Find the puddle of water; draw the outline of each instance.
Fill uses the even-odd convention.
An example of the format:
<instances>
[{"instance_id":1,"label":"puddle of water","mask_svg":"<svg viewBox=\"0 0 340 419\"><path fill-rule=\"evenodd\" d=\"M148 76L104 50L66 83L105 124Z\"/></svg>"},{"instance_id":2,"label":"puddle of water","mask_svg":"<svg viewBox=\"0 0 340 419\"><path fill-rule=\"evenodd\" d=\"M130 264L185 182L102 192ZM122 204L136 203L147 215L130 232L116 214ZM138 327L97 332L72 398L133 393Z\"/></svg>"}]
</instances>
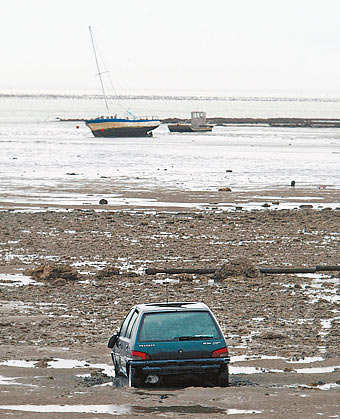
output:
<instances>
[{"instance_id":1,"label":"puddle of water","mask_svg":"<svg viewBox=\"0 0 340 419\"><path fill-rule=\"evenodd\" d=\"M82 368L101 369L103 373L109 376L113 376L113 366L106 364L92 364L86 361L82 360L83 361L68 359L64 359L56 358L47 362L47 368L67 369L78 368ZM34 368L38 361L16 360L8 360L0 362L0 366L18 367L25 368ZM83 374L84 377L90 374Z\"/></svg>"},{"instance_id":2,"label":"puddle of water","mask_svg":"<svg viewBox=\"0 0 340 419\"><path fill-rule=\"evenodd\" d=\"M307 368L295 369L294 371L297 373L305 374L309 374L328 373L333 372L337 370L340 370L340 366L330 366L328 367L319 367Z\"/></svg>"},{"instance_id":3,"label":"puddle of water","mask_svg":"<svg viewBox=\"0 0 340 419\"><path fill-rule=\"evenodd\" d=\"M321 300L325 300L331 303L335 303L340 301L340 295L336 294L337 290L336 287L340 285L340 278L331 276L328 274L317 273L310 274L297 274L298 277L311 279L311 281L307 283L303 283L302 287L304 291L309 298L311 303L313 304ZM333 285L335 288L325 288L325 285ZM288 288L292 287L291 285L287 285ZM282 286L286 286L283 283Z\"/></svg>"},{"instance_id":4,"label":"puddle of water","mask_svg":"<svg viewBox=\"0 0 340 419\"><path fill-rule=\"evenodd\" d=\"M283 373L285 370L267 368L253 367L242 367L230 365L229 370L230 374L248 374L271 373ZM337 370L340 370L340 366L330 366L328 367L322 367L304 368L296 369L292 370L292 373L307 374L311 374L328 373L333 372Z\"/></svg>"},{"instance_id":5,"label":"puddle of water","mask_svg":"<svg viewBox=\"0 0 340 419\"><path fill-rule=\"evenodd\" d=\"M77 282L81 284L86 284L91 285L89 284L96 285L96 281L95 280L91 280L87 279L88 280L82 280ZM86 274L92 274L88 272L87 272ZM86 273L84 272L79 272L82 273Z\"/></svg>"},{"instance_id":6,"label":"puddle of water","mask_svg":"<svg viewBox=\"0 0 340 419\"><path fill-rule=\"evenodd\" d=\"M231 363L238 362L248 361L257 360L286 360L288 359L280 356L273 356L263 355L255 356L245 355L241 355L239 356L231 356Z\"/></svg>"},{"instance_id":7,"label":"puddle of water","mask_svg":"<svg viewBox=\"0 0 340 419\"><path fill-rule=\"evenodd\" d=\"M336 388L336 389L340 389L340 384L334 383L329 383L325 384L318 386L321 390L328 390Z\"/></svg>"},{"instance_id":8,"label":"puddle of water","mask_svg":"<svg viewBox=\"0 0 340 419\"><path fill-rule=\"evenodd\" d=\"M37 285L41 285L43 284L39 283L27 276L19 274L0 274L0 286L7 286L11 287L16 286L22 286L32 284ZM2 281L6 281L7 282L2 282Z\"/></svg>"},{"instance_id":9,"label":"puddle of water","mask_svg":"<svg viewBox=\"0 0 340 419\"><path fill-rule=\"evenodd\" d=\"M7 377L0 375L0 385L20 385L20 383L16 382L16 379L19 377Z\"/></svg>"},{"instance_id":10,"label":"puddle of water","mask_svg":"<svg viewBox=\"0 0 340 419\"><path fill-rule=\"evenodd\" d=\"M340 277L336 277L323 275L313 279L310 285L315 288L320 288L325 284L332 284L335 286L340 284Z\"/></svg>"},{"instance_id":11,"label":"puddle of water","mask_svg":"<svg viewBox=\"0 0 340 419\"><path fill-rule=\"evenodd\" d=\"M321 295L320 294L319 299L312 300L313 303L320 301L320 299L322 299L328 301L330 303L335 303L340 302L340 295Z\"/></svg>"},{"instance_id":12,"label":"puddle of water","mask_svg":"<svg viewBox=\"0 0 340 419\"><path fill-rule=\"evenodd\" d=\"M1 361L0 364L2 366L17 367L30 368L34 368L35 365L37 361L16 360L15 360L9 360L5 361Z\"/></svg>"},{"instance_id":13,"label":"puddle of water","mask_svg":"<svg viewBox=\"0 0 340 419\"><path fill-rule=\"evenodd\" d=\"M314 386L309 385L299 384L287 385L283 387L294 388L315 389L316 389L325 391L333 389L340 389L340 384L334 383L325 383L327 384L322 384Z\"/></svg>"},{"instance_id":14,"label":"puddle of water","mask_svg":"<svg viewBox=\"0 0 340 419\"><path fill-rule=\"evenodd\" d=\"M97 413L116 415L121 415L131 413L131 409L127 406L109 405L2 405L0 409L7 410L13 410L30 412L49 413Z\"/></svg>"},{"instance_id":15,"label":"puddle of water","mask_svg":"<svg viewBox=\"0 0 340 419\"><path fill-rule=\"evenodd\" d=\"M150 414L155 413L167 413L190 414L223 414L227 415L240 414L259 414L263 411L255 410L223 409L215 407L197 405L183 406L158 406L152 407L117 405L2 405L0 409L7 410L13 410L30 412L49 413L90 413L103 414L120 415L138 413Z\"/></svg>"},{"instance_id":16,"label":"puddle of water","mask_svg":"<svg viewBox=\"0 0 340 419\"><path fill-rule=\"evenodd\" d=\"M228 337L232 339L235 338L242 341L240 342L242 343L235 345L229 345L230 348L235 348L248 349L249 345L252 341L254 336L256 336L260 334L262 332L258 331L252 331L250 334L241 336L237 335L233 335L229 334Z\"/></svg>"},{"instance_id":17,"label":"puddle of water","mask_svg":"<svg viewBox=\"0 0 340 419\"><path fill-rule=\"evenodd\" d=\"M250 361L257 360L283 360L287 362L288 363L294 363L298 364L318 362L324 361L324 358L319 356L311 357L306 357L298 359L291 359L279 356L261 355L257 356L245 355L241 355L239 356L231 356L231 364L238 362Z\"/></svg>"},{"instance_id":18,"label":"puddle of water","mask_svg":"<svg viewBox=\"0 0 340 419\"><path fill-rule=\"evenodd\" d=\"M325 361L323 357L319 357L315 356L317 357L307 357L301 358L297 360L289 360L286 362L291 363L309 363Z\"/></svg>"},{"instance_id":19,"label":"puddle of water","mask_svg":"<svg viewBox=\"0 0 340 419\"><path fill-rule=\"evenodd\" d=\"M5 310L17 310L22 313L22 312L26 312L30 309L31 309L35 308L30 304L26 304L20 301L11 301L9 302L3 302L1 306L2 309Z\"/></svg>"},{"instance_id":20,"label":"puddle of water","mask_svg":"<svg viewBox=\"0 0 340 419\"><path fill-rule=\"evenodd\" d=\"M48 362L48 367L51 368L57 368L61 369L68 368L89 368L102 369L105 371L102 371L108 375L112 375L112 371L113 367L107 364L92 364L86 361L82 360L83 361L68 359L64 359L56 358L51 361Z\"/></svg>"},{"instance_id":21,"label":"puddle of water","mask_svg":"<svg viewBox=\"0 0 340 419\"><path fill-rule=\"evenodd\" d=\"M340 295L336 294L337 289L324 291L314 288L309 288L308 291L304 293L309 297L310 301L310 303L314 304L321 301L321 300L325 300L332 304L340 301Z\"/></svg>"},{"instance_id":22,"label":"puddle of water","mask_svg":"<svg viewBox=\"0 0 340 419\"><path fill-rule=\"evenodd\" d=\"M332 320L334 319L324 319L322 320L321 318L320 322L323 329L330 329L332 325Z\"/></svg>"},{"instance_id":23,"label":"puddle of water","mask_svg":"<svg viewBox=\"0 0 340 419\"><path fill-rule=\"evenodd\" d=\"M21 377L11 377L1 376L0 374L0 385L14 385L21 386L34 387L38 387L37 385L29 384L25 384L15 381Z\"/></svg>"},{"instance_id":24,"label":"puddle of water","mask_svg":"<svg viewBox=\"0 0 340 419\"><path fill-rule=\"evenodd\" d=\"M256 318L252 318L252 320L258 322L262 322L264 319L264 317L254 317Z\"/></svg>"},{"instance_id":25,"label":"puddle of water","mask_svg":"<svg viewBox=\"0 0 340 419\"><path fill-rule=\"evenodd\" d=\"M226 413L227 415L240 414L259 414L263 412L264 411L256 410L246 410L232 409L228 409Z\"/></svg>"},{"instance_id":26,"label":"puddle of water","mask_svg":"<svg viewBox=\"0 0 340 419\"><path fill-rule=\"evenodd\" d=\"M156 279L151 281L158 284L178 284L180 282L179 279L167 278L163 279Z\"/></svg>"},{"instance_id":27,"label":"puddle of water","mask_svg":"<svg viewBox=\"0 0 340 419\"><path fill-rule=\"evenodd\" d=\"M58 256L42 256L35 254L15 254L8 251L5 255L5 259L6 261L10 261L16 259L20 260L21 262L25 264L29 264L39 259L42 259L47 261L58 262L59 258Z\"/></svg>"},{"instance_id":28,"label":"puddle of water","mask_svg":"<svg viewBox=\"0 0 340 419\"><path fill-rule=\"evenodd\" d=\"M321 336L322 343L323 342L325 341L325 337L330 333L332 325L332 323L334 320L338 320L340 317L333 317L335 318L327 319L320 319L321 329L319 333L319 336Z\"/></svg>"},{"instance_id":29,"label":"puddle of water","mask_svg":"<svg viewBox=\"0 0 340 419\"><path fill-rule=\"evenodd\" d=\"M282 372L282 370L271 370L263 368L253 367L241 367L229 365L229 372L231 375L234 374L258 374L266 372Z\"/></svg>"},{"instance_id":30,"label":"puddle of water","mask_svg":"<svg viewBox=\"0 0 340 419\"><path fill-rule=\"evenodd\" d=\"M100 369L105 374L109 376L114 376L113 367L107 364L92 364L85 361L55 358L47 363L47 368L68 369L79 368ZM230 374L249 374L272 373L283 373L284 371L280 369L263 368L259 367L245 366L235 366L231 364L229 367ZM294 369L292 373L312 374L333 372L340 369L340 366L331 366L327 367L319 367ZM17 360L8 360L0 362L0 365L12 367L35 368L37 361ZM232 362L240 362L253 359L286 359L276 356L264 356L256 358L253 358L245 356L232 357ZM306 358L296 361L286 361L290 363L305 363L321 361L324 360L320 357L309 357L311 358ZM91 375L89 374L77 375L85 378Z\"/></svg>"}]
</instances>

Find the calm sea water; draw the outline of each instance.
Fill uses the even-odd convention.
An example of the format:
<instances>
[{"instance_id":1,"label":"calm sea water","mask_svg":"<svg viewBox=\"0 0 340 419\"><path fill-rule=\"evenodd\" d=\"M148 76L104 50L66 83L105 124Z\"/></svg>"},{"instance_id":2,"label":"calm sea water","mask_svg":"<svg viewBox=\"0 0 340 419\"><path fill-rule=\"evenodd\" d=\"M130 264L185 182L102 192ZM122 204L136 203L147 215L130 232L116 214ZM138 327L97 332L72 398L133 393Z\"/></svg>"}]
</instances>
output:
<instances>
[{"instance_id":1,"label":"calm sea water","mask_svg":"<svg viewBox=\"0 0 340 419\"><path fill-rule=\"evenodd\" d=\"M316 188L320 185L326 185L329 190L340 188L340 129L279 128L261 127L215 127L211 134L171 134L165 125L155 130L153 138L109 139L94 138L89 130L83 123L71 122L60 122L56 118L86 118L105 114L102 100L79 97L33 97L0 97L0 201L12 202L81 204L85 202L98 202L98 197L107 197L112 202L120 202L121 198L117 190L155 190L160 189L206 191L229 185L234 191L248 191L284 187L293 179L301 186ZM293 100L248 98L223 100L175 100L159 99L148 99L122 100L121 105L137 115L156 115L160 118L173 117L188 118L193 110L207 111L207 116L244 117L299 117L340 118L340 100L302 99ZM120 112L121 106L113 102L112 113ZM90 182L95 193L88 194L87 186Z\"/></svg>"}]
</instances>

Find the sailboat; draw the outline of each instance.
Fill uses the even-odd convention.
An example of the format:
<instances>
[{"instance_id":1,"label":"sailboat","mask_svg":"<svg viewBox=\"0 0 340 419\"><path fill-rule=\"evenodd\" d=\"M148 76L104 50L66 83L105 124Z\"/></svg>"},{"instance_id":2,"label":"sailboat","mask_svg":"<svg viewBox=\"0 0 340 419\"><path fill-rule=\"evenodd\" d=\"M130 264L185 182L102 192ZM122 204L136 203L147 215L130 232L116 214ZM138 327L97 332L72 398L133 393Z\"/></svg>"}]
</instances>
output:
<instances>
[{"instance_id":1,"label":"sailboat","mask_svg":"<svg viewBox=\"0 0 340 419\"><path fill-rule=\"evenodd\" d=\"M129 116L122 118L117 118L117 116L101 116L93 119L85 120L86 125L89 127L95 137L143 137L152 136L152 130L156 129L160 124L159 119L152 117L153 118L143 117L137 117L129 112ZM107 98L105 92L102 76L103 72L100 71L99 63L91 28L89 27L90 34L97 68L102 90L103 98L105 102L107 112L110 113Z\"/></svg>"}]
</instances>

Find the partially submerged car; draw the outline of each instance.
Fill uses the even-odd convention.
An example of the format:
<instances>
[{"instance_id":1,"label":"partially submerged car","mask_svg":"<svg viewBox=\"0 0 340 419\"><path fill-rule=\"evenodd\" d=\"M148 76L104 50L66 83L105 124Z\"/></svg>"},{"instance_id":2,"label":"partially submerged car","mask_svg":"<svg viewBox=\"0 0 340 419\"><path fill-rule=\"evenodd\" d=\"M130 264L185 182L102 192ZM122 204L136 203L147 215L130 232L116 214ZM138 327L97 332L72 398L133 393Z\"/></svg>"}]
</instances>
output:
<instances>
[{"instance_id":1,"label":"partially submerged car","mask_svg":"<svg viewBox=\"0 0 340 419\"><path fill-rule=\"evenodd\" d=\"M196 302L176 302L174 303L160 303L142 304L134 306L123 321L119 331L110 338L108 345L112 350L111 354L116 376L123 375L128 378L130 387L137 387L147 383L156 384L168 376L189 376L194 375L220 386L229 386L229 375L228 366L230 359L226 342L218 322L207 305Z\"/></svg>"}]
</instances>

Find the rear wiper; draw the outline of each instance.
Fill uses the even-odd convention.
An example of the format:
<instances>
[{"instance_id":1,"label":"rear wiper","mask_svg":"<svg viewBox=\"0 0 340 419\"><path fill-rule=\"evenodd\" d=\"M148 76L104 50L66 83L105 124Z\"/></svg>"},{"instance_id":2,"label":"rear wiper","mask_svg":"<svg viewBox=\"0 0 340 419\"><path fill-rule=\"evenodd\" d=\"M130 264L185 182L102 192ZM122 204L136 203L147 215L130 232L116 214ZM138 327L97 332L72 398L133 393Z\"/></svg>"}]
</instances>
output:
<instances>
[{"instance_id":1,"label":"rear wiper","mask_svg":"<svg viewBox=\"0 0 340 419\"><path fill-rule=\"evenodd\" d=\"M190 340L200 340L213 339L213 336L209 335L196 335L192 336L180 336L173 339L176 340L181 341Z\"/></svg>"}]
</instances>

